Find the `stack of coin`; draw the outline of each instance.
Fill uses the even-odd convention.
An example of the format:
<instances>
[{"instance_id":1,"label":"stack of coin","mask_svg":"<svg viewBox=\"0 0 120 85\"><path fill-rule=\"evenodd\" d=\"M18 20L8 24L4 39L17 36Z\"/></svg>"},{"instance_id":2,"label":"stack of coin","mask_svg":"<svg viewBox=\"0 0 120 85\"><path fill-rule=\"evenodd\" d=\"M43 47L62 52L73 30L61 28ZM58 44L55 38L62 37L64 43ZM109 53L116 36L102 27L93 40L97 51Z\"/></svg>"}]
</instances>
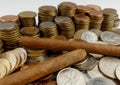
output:
<instances>
[{"instance_id":1,"label":"stack of coin","mask_svg":"<svg viewBox=\"0 0 120 85\"><path fill-rule=\"evenodd\" d=\"M101 7L97 5L91 4L87 4L89 5L85 5L92 11L93 10L97 11L101 11Z\"/></svg>"},{"instance_id":2,"label":"stack of coin","mask_svg":"<svg viewBox=\"0 0 120 85\"><path fill-rule=\"evenodd\" d=\"M39 28L32 26L30 27L24 27L20 29L20 33L24 36L39 37L40 36L39 29Z\"/></svg>"},{"instance_id":3,"label":"stack of coin","mask_svg":"<svg viewBox=\"0 0 120 85\"><path fill-rule=\"evenodd\" d=\"M90 29L101 29L101 25L103 20L103 13L100 11L91 11L88 13L91 20L90 23Z\"/></svg>"},{"instance_id":4,"label":"stack of coin","mask_svg":"<svg viewBox=\"0 0 120 85\"><path fill-rule=\"evenodd\" d=\"M117 14L117 11L115 9L109 8L105 8L104 10L103 8L103 12L102 10L104 17L104 19L102 23L102 29L100 30L106 31L112 29L114 25L114 20Z\"/></svg>"},{"instance_id":5,"label":"stack of coin","mask_svg":"<svg viewBox=\"0 0 120 85\"><path fill-rule=\"evenodd\" d=\"M65 36L65 37L69 39L73 37L74 36L75 28L74 24L71 18L63 16L57 16L55 19L55 21L57 24L59 28L60 32L60 34Z\"/></svg>"},{"instance_id":6,"label":"stack of coin","mask_svg":"<svg viewBox=\"0 0 120 85\"><path fill-rule=\"evenodd\" d=\"M45 6L44 6L39 7L38 11L39 9L38 18L38 24L40 24L40 22L47 21L54 21L55 16L57 15L57 11L56 7L47 5Z\"/></svg>"},{"instance_id":7,"label":"stack of coin","mask_svg":"<svg viewBox=\"0 0 120 85\"><path fill-rule=\"evenodd\" d=\"M0 38L3 40L5 49L7 50L15 48L19 46L18 43L18 41L20 37L19 29L18 25L15 24L17 23L11 22L0 22Z\"/></svg>"},{"instance_id":8,"label":"stack of coin","mask_svg":"<svg viewBox=\"0 0 120 85\"><path fill-rule=\"evenodd\" d=\"M44 22L40 23L39 28L44 38L45 37L49 37L54 36L58 34L57 25L53 22L52 22L46 21L48 22Z\"/></svg>"},{"instance_id":9,"label":"stack of coin","mask_svg":"<svg viewBox=\"0 0 120 85\"><path fill-rule=\"evenodd\" d=\"M0 38L0 53L2 53L4 51L3 44L2 40Z\"/></svg>"},{"instance_id":10,"label":"stack of coin","mask_svg":"<svg viewBox=\"0 0 120 85\"><path fill-rule=\"evenodd\" d=\"M85 15L85 14L90 12L90 9L86 6L82 5L78 5L76 10L76 14L78 14Z\"/></svg>"},{"instance_id":11,"label":"stack of coin","mask_svg":"<svg viewBox=\"0 0 120 85\"><path fill-rule=\"evenodd\" d=\"M18 16L14 15L5 15L1 17L0 20L2 22L14 22L18 24L18 27L20 25L19 18Z\"/></svg>"},{"instance_id":12,"label":"stack of coin","mask_svg":"<svg viewBox=\"0 0 120 85\"><path fill-rule=\"evenodd\" d=\"M58 5L58 9L59 15L64 16L70 17L70 18L74 16L76 11L76 4L72 2L63 2ZM66 10L67 10L67 11L66 12Z\"/></svg>"},{"instance_id":13,"label":"stack of coin","mask_svg":"<svg viewBox=\"0 0 120 85\"><path fill-rule=\"evenodd\" d=\"M90 19L88 16L78 14L74 16L75 28L76 31L80 29L84 29L88 30L89 29L89 25Z\"/></svg>"},{"instance_id":14,"label":"stack of coin","mask_svg":"<svg viewBox=\"0 0 120 85\"><path fill-rule=\"evenodd\" d=\"M36 24L36 19L35 21L36 13L32 11L23 11L18 14L20 21L20 23L22 27L35 26Z\"/></svg>"},{"instance_id":15,"label":"stack of coin","mask_svg":"<svg viewBox=\"0 0 120 85\"><path fill-rule=\"evenodd\" d=\"M0 57L0 79L14 71L19 67L23 65L24 65L25 61L26 63L27 58L27 54L25 50L26 49L20 48L16 48L16 49L9 51L6 52L1 54Z\"/></svg>"}]
</instances>

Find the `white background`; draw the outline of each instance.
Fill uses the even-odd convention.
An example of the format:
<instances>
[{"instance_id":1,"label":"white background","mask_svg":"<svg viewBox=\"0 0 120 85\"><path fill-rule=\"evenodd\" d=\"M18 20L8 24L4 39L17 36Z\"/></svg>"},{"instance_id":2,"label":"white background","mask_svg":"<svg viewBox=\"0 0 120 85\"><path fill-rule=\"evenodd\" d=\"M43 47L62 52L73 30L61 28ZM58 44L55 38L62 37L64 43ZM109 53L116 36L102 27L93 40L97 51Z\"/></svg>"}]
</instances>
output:
<instances>
[{"instance_id":1,"label":"white background","mask_svg":"<svg viewBox=\"0 0 120 85\"><path fill-rule=\"evenodd\" d=\"M19 12L24 11L28 11L26 10L30 11L29 10L33 11L38 12L38 7L42 6L43 5L53 5L57 7L57 6L60 2L67 1L65 0L0 0L0 16L11 14L17 15ZM73 2L74 2L78 5L81 5L94 4L101 6L103 8L113 8L117 9L119 16L120 14L120 0L67 0Z\"/></svg>"}]
</instances>

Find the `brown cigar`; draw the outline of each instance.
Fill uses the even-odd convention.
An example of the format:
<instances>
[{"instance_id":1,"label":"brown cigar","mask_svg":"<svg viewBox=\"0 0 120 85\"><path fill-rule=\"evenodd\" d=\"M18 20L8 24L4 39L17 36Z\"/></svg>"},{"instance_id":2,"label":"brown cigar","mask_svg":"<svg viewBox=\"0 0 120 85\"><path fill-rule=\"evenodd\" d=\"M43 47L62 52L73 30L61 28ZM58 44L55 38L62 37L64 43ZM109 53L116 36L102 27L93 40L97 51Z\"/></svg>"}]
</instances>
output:
<instances>
[{"instance_id":1,"label":"brown cigar","mask_svg":"<svg viewBox=\"0 0 120 85\"><path fill-rule=\"evenodd\" d=\"M51 39L39 38L25 37L21 37L19 43L23 46L33 48L47 49L60 51L64 50L68 51L78 49L85 49L87 52L92 53L100 54L105 55L115 56L120 57L120 48L119 46L105 45L101 44L89 43L81 41L75 41L59 40Z\"/></svg>"},{"instance_id":2,"label":"brown cigar","mask_svg":"<svg viewBox=\"0 0 120 85\"><path fill-rule=\"evenodd\" d=\"M49 60L47 60L43 62L41 62L37 64L37 63L33 66L29 66L30 68L25 69L15 73L7 76L4 78L0 80L0 85L23 85L38 79L50 74L60 70L61 69L73 64L78 62L84 59L86 55L86 51L81 49L73 51L67 53L54 58Z\"/></svg>"}]
</instances>

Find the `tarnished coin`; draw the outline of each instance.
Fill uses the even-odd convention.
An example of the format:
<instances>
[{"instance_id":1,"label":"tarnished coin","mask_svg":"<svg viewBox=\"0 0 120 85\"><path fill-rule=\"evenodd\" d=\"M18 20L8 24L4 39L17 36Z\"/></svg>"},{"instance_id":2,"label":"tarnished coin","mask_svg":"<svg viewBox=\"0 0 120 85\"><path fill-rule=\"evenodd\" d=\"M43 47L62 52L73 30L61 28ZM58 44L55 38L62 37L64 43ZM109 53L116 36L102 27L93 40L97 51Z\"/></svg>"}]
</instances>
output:
<instances>
[{"instance_id":1,"label":"tarnished coin","mask_svg":"<svg viewBox=\"0 0 120 85\"><path fill-rule=\"evenodd\" d=\"M100 72L98 66L98 62L97 64L92 70L88 70L87 72L89 76L93 79L94 78L101 77L105 78L105 76Z\"/></svg>"},{"instance_id":2,"label":"tarnished coin","mask_svg":"<svg viewBox=\"0 0 120 85\"><path fill-rule=\"evenodd\" d=\"M120 81L120 65L116 68L116 72L115 72L117 79L119 79Z\"/></svg>"},{"instance_id":3,"label":"tarnished coin","mask_svg":"<svg viewBox=\"0 0 120 85\"><path fill-rule=\"evenodd\" d=\"M90 31L88 31L84 32L81 36L81 39L86 41L90 43L94 43L97 42L98 38L96 34L95 33Z\"/></svg>"},{"instance_id":4,"label":"tarnished coin","mask_svg":"<svg viewBox=\"0 0 120 85\"><path fill-rule=\"evenodd\" d=\"M120 36L115 33L109 31L106 31L102 32L100 37L102 40L103 41L106 43L113 45L119 45L120 43Z\"/></svg>"},{"instance_id":5,"label":"tarnished coin","mask_svg":"<svg viewBox=\"0 0 120 85\"><path fill-rule=\"evenodd\" d=\"M2 80L3 76L4 78L7 73L7 69L5 65L1 63L0 64L0 80L1 78Z\"/></svg>"},{"instance_id":6,"label":"tarnished coin","mask_svg":"<svg viewBox=\"0 0 120 85\"><path fill-rule=\"evenodd\" d=\"M105 78L97 77L99 78L95 78L91 80L88 82L87 81L87 85L116 85L112 80Z\"/></svg>"},{"instance_id":7,"label":"tarnished coin","mask_svg":"<svg viewBox=\"0 0 120 85\"><path fill-rule=\"evenodd\" d=\"M83 74L79 71L75 69L71 68L65 68L63 69L58 73L57 78L57 84L60 85L86 85L86 82Z\"/></svg>"},{"instance_id":8,"label":"tarnished coin","mask_svg":"<svg viewBox=\"0 0 120 85\"><path fill-rule=\"evenodd\" d=\"M105 75L111 78L112 78L116 79L115 72L116 68L120 65L120 59L112 57L106 57L108 56L104 57L99 61L99 67L101 72Z\"/></svg>"}]
</instances>

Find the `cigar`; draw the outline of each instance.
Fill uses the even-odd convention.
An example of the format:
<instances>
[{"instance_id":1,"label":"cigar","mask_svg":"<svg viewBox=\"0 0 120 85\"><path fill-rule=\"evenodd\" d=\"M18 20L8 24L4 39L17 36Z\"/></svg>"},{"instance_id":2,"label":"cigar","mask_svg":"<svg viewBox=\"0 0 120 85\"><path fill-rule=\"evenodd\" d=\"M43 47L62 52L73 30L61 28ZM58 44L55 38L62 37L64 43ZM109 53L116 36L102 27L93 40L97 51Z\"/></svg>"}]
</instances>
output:
<instances>
[{"instance_id":1,"label":"cigar","mask_svg":"<svg viewBox=\"0 0 120 85\"><path fill-rule=\"evenodd\" d=\"M75 50L59 56L49 60L47 60L43 62L37 63L33 66L27 66L30 67L15 73L7 76L4 78L0 80L0 85L24 85L31 82L41 78L50 74L58 71L61 70L61 69L71 65L80 61L84 59L86 55L87 54L85 50L79 49L80 50Z\"/></svg>"},{"instance_id":2,"label":"cigar","mask_svg":"<svg viewBox=\"0 0 120 85\"><path fill-rule=\"evenodd\" d=\"M107 45L100 44L90 43L85 42L81 41L75 41L59 40L51 39L47 38L49 39L41 38L25 37L21 37L19 41L20 45L31 48L46 49L60 51L69 51L77 49L85 49L87 52L92 53L100 54L105 55L114 56L119 57L120 55L120 48L119 46Z\"/></svg>"}]
</instances>

